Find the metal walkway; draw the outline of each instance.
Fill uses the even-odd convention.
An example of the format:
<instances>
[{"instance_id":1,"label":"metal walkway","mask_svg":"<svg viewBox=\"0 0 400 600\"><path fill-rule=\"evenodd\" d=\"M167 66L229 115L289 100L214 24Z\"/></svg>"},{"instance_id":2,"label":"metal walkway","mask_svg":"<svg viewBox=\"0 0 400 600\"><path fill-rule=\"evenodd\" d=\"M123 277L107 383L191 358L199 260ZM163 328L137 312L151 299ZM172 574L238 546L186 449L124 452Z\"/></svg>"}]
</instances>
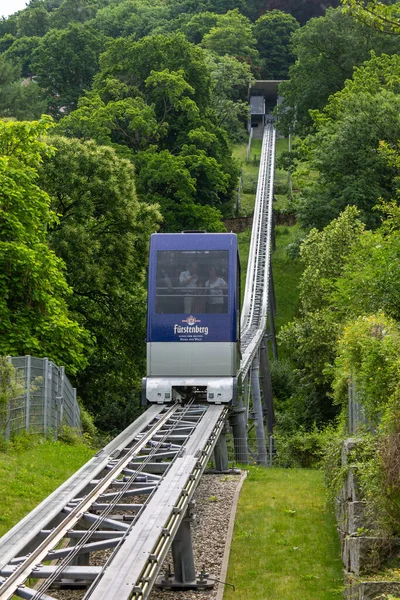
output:
<instances>
[{"instance_id":1,"label":"metal walkway","mask_svg":"<svg viewBox=\"0 0 400 600\"><path fill-rule=\"evenodd\" d=\"M9 600L14 597L38 600L53 600L52 588L64 585L88 587L83 599L104 600L147 599L176 533L183 524L191 498L217 441L221 438L228 412L226 405L189 405L154 405L12 529L0 541L0 600ZM275 131L271 123L265 127L242 318L242 349L241 376L248 380L251 366L253 371L265 335L269 288ZM27 580L40 581L34 588L29 586Z\"/></svg>"}]
</instances>

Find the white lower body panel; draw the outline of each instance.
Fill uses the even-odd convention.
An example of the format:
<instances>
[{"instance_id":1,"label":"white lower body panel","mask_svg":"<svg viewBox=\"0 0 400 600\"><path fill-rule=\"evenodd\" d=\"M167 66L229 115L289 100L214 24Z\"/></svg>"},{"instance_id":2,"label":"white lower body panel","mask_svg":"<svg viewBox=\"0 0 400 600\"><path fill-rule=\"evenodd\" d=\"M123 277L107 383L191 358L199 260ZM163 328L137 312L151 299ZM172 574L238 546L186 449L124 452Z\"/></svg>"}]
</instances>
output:
<instances>
[{"instance_id":1,"label":"white lower body panel","mask_svg":"<svg viewBox=\"0 0 400 600\"><path fill-rule=\"evenodd\" d=\"M148 377L143 380L143 395L147 402L162 404L175 401L185 401L192 395L201 394L202 400L211 403L220 404L231 403L235 399L237 391L237 385L236 378L230 377L190 377L186 378L180 377Z\"/></svg>"}]
</instances>

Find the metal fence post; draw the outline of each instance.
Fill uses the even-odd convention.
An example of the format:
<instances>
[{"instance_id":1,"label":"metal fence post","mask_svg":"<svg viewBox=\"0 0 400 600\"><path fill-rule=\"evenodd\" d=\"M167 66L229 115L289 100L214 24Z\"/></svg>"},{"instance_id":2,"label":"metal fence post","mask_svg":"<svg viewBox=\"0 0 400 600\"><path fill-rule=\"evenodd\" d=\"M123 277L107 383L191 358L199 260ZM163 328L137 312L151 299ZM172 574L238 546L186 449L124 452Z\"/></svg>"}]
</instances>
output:
<instances>
[{"instance_id":1,"label":"metal fence post","mask_svg":"<svg viewBox=\"0 0 400 600\"><path fill-rule=\"evenodd\" d=\"M30 412L31 390L31 356L27 355L25 358L26 364L26 391L25 398L26 396L25 413L25 428L27 432L29 432L30 426Z\"/></svg>"},{"instance_id":2,"label":"metal fence post","mask_svg":"<svg viewBox=\"0 0 400 600\"><path fill-rule=\"evenodd\" d=\"M60 379L61 377L60 386L60 412L59 427L61 428L63 424L63 415L64 405L63 407L64 401L64 387L65 373L65 369L62 365L62 367L60 367Z\"/></svg>"},{"instance_id":3,"label":"metal fence post","mask_svg":"<svg viewBox=\"0 0 400 600\"><path fill-rule=\"evenodd\" d=\"M11 398L8 398L7 402L7 406L5 418L5 438L8 442L10 440L11 430L10 431L11 423ZM7 356L7 360L9 364L13 366L12 363L12 358L11 356Z\"/></svg>"},{"instance_id":4,"label":"metal fence post","mask_svg":"<svg viewBox=\"0 0 400 600\"><path fill-rule=\"evenodd\" d=\"M49 362L47 356L43 360L44 385L43 388L43 432L45 436L47 434L48 424L48 383L49 378L48 373Z\"/></svg>"},{"instance_id":5,"label":"metal fence post","mask_svg":"<svg viewBox=\"0 0 400 600\"><path fill-rule=\"evenodd\" d=\"M73 411L73 426L77 428L81 428L80 417L80 411L79 406L77 400L77 392L76 388L73 388L73 404L74 402Z\"/></svg>"}]
</instances>

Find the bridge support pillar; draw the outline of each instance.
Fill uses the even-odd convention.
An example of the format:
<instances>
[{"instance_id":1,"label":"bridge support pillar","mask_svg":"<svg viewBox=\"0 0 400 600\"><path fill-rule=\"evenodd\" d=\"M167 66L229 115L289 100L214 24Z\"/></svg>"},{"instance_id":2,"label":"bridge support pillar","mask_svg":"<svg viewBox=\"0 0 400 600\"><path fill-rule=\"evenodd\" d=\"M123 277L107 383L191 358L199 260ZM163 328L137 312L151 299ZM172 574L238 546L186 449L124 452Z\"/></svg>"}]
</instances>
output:
<instances>
[{"instance_id":1,"label":"bridge support pillar","mask_svg":"<svg viewBox=\"0 0 400 600\"><path fill-rule=\"evenodd\" d=\"M263 413L261 399L259 375L259 359L257 354L253 361L251 369L251 383L253 407L255 419L255 424L257 444L257 462L263 466L268 466L266 444L264 426Z\"/></svg>"},{"instance_id":2,"label":"bridge support pillar","mask_svg":"<svg viewBox=\"0 0 400 600\"><path fill-rule=\"evenodd\" d=\"M214 451L215 467L217 472L225 472L229 470L228 450L227 446L226 433L226 424L221 433L215 446Z\"/></svg>"},{"instance_id":3,"label":"bridge support pillar","mask_svg":"<svg viewBox=\"0 0 400 600\"><path fill-rule=\"evenodd\" d=\"M194 506L193 501L189 506L186 514L179 527L172 544L173 568L173 572L169 568L165 575L159 577L156 583L157 586L164 589L183 590L193 589L198 590L205 590L213 587L214 581L208 580L208 574L202 572L197 575L195 569L191 530L191 524L194 518L193 512Z\"/></svg>"},{"instance_id":4,"label":"bridge support pillar","mask_svg":"<svg viewBox=\"0 0 400 600\"><path fill-rule=\"evenodd\" d=\"M233 433L235 453L235 458L237 462L248 465L249 461L247 439L246 411L241 402L236 406L234 407L230 417L230 422Z\"/></svg>"},{"instance_id":5,"label":"bridge support pillar","mask_svg":"<svg viewBox=\"0 0 400 600\"><path fill-rule=\"evenodd\" d=\"M275 422L275 418L273 397L271 375L267 341L266 335L264 337L260 349L260 363L261 379L263 400L266 424L266 427L268 438L269 456L270 464L272 463L272 456L274 452L273 429Z\"/></svg>"}]
</instances>

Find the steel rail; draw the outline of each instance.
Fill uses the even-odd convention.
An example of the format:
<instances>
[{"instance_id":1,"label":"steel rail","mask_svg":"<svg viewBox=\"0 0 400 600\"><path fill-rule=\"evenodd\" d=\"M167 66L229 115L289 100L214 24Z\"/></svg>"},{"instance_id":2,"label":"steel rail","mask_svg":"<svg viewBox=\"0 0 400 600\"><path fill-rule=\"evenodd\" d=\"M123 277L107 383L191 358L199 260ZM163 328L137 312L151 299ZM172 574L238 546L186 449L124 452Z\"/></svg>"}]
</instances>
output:
<instances>
[{"instance_id":1,"label":"steel rail","mask_svg":"<svg viewBox=\"0 0 400 600\"><path fill-rule=\"evenodd\" d=\"M270 275L270 256L271 250L273 194L276 132L272 123L267 123L264 130L255 207L249 256L243 307L241 318L241 344L242 358L240 366L240 374L244 380L256 355L265 333L268 310L268 298Z\"/></svg>"},{"instance_id":2,"label":"steel rail","mask_svg":"<svg viewBox=\"0 0 400 600\"><path fill-rule=\"evenodd\" d=\"M66 505L70 503L72 499L77 497L82 490L88 487L91 483L107 466L111 460L122 453L125 447L129 446L138 434L151 424L165 408L164 406L152 406L127 428L84 465L64 483L2 537L0 543L0 566L7 564L16 556L22 553L31 540L40 537L45 524L51 522L56 519Z\"/></svg>"}]
</instances>

